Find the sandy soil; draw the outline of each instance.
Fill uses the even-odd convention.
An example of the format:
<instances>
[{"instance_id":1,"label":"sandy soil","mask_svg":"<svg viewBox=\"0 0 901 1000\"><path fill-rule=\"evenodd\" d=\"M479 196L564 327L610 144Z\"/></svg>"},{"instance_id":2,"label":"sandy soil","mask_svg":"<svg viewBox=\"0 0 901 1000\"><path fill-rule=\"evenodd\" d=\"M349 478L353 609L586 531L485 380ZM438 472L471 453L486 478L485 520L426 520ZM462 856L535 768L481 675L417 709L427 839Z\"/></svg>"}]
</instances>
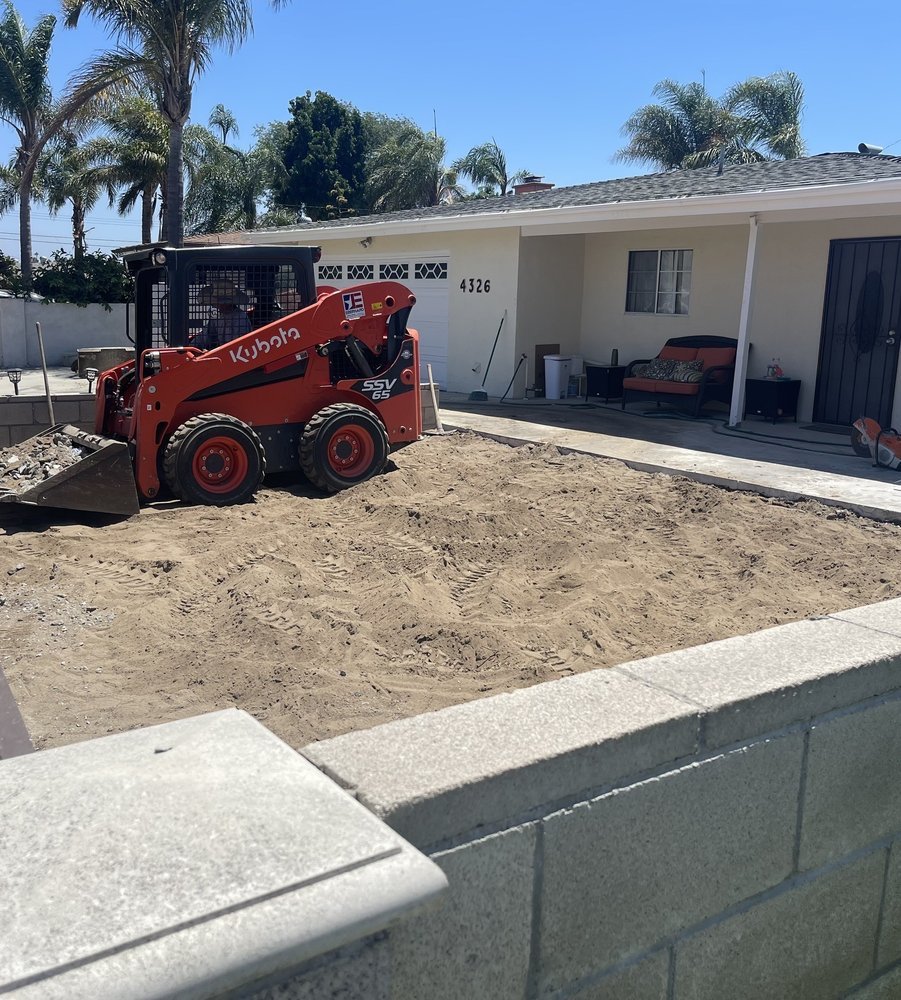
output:
<instances>
[{"instance_id":1,"label":"sandy soil","mask_svg":"<svg viewBox=\"0 0 901 1000\"><path fill-rule=\"evenodd\" d=\"M896 596L901 592L901 530L808 502L793 504L630 471L618 463L561 454L543 446L513 449L465 434L425 440L400 452L390 473L335 497L322 498L300 484L267 487L251 505L221 510L173 505L147 509L128 522L35 524L0 536L0 631L2 663L36 745L50 746L230 706L244 708L292 745L582 671Z\"/></svg>"}]
</instances>

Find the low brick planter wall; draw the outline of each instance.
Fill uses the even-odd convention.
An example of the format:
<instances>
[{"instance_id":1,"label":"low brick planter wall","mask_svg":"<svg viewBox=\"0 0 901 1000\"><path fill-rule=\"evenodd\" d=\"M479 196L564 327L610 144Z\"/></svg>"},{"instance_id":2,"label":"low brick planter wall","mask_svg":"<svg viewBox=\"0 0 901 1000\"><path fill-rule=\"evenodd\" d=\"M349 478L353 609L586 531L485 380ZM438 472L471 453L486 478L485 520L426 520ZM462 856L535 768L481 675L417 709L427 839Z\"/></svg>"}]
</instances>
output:
<instances>
[{"instance_id":1,"label":"low brick planter wall","mask_svg":"<svg viewBox=\"0 0 901 1000\"><path fill-rule=\"evenodd\" d=\"M539 685L311 745L303 753L442 867L451 883L445 907L390 934L378 947L390 951L392 1000L551 997L561 1000L758 1000L764 998L875 1000L901 994L901 599Z\"/></svg>"},{"instance_id":2,"label":"low brick planter wall","mask_svg":"<svg viewBox=\"0 0 901 1000\"><path fill-rule=\"evenodd\" d=\"M42 431L50 425L49 413L46 398L37 396L0 396L0 449L16 444ZM56 423L68 423L90 431L94 429L95 398L93 394L61 394L51 395Z\"/></svg>"}]
</instances>

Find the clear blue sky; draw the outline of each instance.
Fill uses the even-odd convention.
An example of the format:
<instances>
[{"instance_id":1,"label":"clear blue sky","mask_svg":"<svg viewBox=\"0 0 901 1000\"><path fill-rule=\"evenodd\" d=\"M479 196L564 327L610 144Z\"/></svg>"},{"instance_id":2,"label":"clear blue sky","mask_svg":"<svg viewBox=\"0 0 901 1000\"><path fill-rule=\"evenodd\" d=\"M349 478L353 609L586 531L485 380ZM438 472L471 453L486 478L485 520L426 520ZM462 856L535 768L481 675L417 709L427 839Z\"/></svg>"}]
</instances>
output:
<instances>
[{"instance_id":1,"label":"clear blue sky","mask_svg":"<svg viewBox=\"0 0 901 1000\"><path fill-rule=\"evenodd\" d=\"M213 105L222 102L237 116L242 146L251 144L254 126L286 118L289 100L306 91L323 90L364 110L408 117L430 129L435 115L451 160L491 137L506 151L510 170L527 169L561 186L643 172L612 160L623 141L620 126L635 109L650 101L653 85L666 76L683 83L704 78L709 91L718 96L736 81L785 69L796 71L805 85L804 136L810 153L855 150L861 140L882 145L901 156L901 91L894 52L901 25L901 7L896 0L851 4L834 0L758 0L754 3L643 0L639 3L526 0L506 7L464 0L448 6L402 0L313 5L299 0L275 13L261 0L254 0L255 31L244 47L231 56L222 51L196 86L192 120L204 124ZM74 68L110 44L104 32L86 18L76 31L58 26L51 60L54 89L60 91ZM138 221L121 219L104 206L90 217L89 245L96 250L139 241ZM34 206L35 249L42 254L72 243L65 215L52 220L43 205ZM0 218L0 250L18 256L16 210ZM58 11L53 2L21 0L16 4L30 27L41 14ZM0 156L9 157L12 134L0 130Z\"/></svg>"}]
</instances>

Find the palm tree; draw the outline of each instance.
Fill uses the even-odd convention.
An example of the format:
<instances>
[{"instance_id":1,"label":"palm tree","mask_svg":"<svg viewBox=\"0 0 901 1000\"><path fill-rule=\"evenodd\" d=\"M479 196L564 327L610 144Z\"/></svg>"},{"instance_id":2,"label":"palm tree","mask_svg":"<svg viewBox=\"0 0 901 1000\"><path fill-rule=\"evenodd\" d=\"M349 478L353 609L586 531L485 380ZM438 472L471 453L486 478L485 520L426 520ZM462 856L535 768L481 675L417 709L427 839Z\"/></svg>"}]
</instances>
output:
<instances>
[{"instance_id":1,"label":"palm tree","mask_svg":"<svg viewBox=\"0 0 901 1000\"><path fill-rule=\"evenodd\" d=\"M210 128L218 128L221 132L221 142L223 146L227 144L229 134L234 133L236 137L239 133L237 120L233 113L221 103L220 103L215 106L210 114L208 121Z\"/></svg>"},{"instance_id":2,"label":"palm tree","mask_svg":"<svg viewBox=\"0 0 901 1000\"><path fill-rule=\"evenodd\" d=\"M617 152L616 160L649 163L666 170L682 167L690 156L720 144L731 129L722 104L708 94L700 83L692 83L685 85L666 79L654 85L653 94L661 103L648 105L635 112L622 127L622 133L630 137L630 144Z\"/></svg>"},{"instance_id":3,"label":"palm tree","mask_svg":"<svg viewBox=\"0 0 901 1000\"><path fill-rule=\"evenodd\" d=\"M10 1L6 0L0 20L0 119L15 131L18 143L7 177L8 183L14 186L15 194L4 199L8 207L11 200L17 197L19 204L20 249L23 285L29 290L32 280L32 262L31 209L33 174L26 169L30 160L37 157L55 110L48 78L48 60L56 19L51 15L43 16L30 31Z\"/></svg>"},{"instance_id":4,"label":"palm tree","mask_svg":"<svg viewBox=\"0 0 901 1000\"><path fill-rule=\"evenodd\" d=\"M168 162L168 130L165 121L152 102L141 96L119 99L104 110L101 121L108 134L93 139L89 145L91 165L105 184L111 207L115 204L120 215L127 215L140 201L141 209L141 241L145 244L152 242L152 229L157 203L161 204L161 224L164 220L165 190Z\"/></svg>"},{"instance_id":5,"label":"palm tree","mask_svg":"<svg viewBox=\"0 0 901 1000\"><path fill-rule=\"evenodd\" d=\"M508 176L506 158L505 154L493 138L491 140L473 148L463 157L456 161L451 167L460 175L466 177L479 188L480 196L488 196L498 193L504 196L510 186L517 183L527 174L522 170L512 176Z\"/></svg>"},{"instance_id":6,"label":"palm tree","mask_svg":"<svg viewBox=\"0 0 901 1000\"><path fill-rule=\"evenodd\" d=\"M44 192L44 198L51 213L55 214L67 203L71 204L72 212L71 216L75 262L80 265L87 250L85 224L86 215L95 205L104 186L103 179L91 166L91 153L89 144L80 144L78 134L72 130L65 130L59 135L39 168Z\"/></svg>"},{"instance_id":7,"label":"palm tree","mask_svg":"<svg viewBox=\"0 0 901 1000\"><path fill-rule=\"evenodd\" d=\"M724 100L726 107L744 122L748 140L762 148L769 158L790 159L804 156L806 151L800 126L804 103L803 85L797 75L788 70L764 78L754 77L734 86Z\"/></svg>"},{"instance_id":8,"label":"palm tree","mask_svg":"<svg viewBox=\"0 0 901 1000\"><path fill-rule=\"evenodd\" d=\"M792 158L805 154L800 132L800 121L803 104L803 88L796 74L785 72L762 78L751 78L732 87L721 100L713 98L699 82L683 85L667 79L659 82L652 92L661 102L640 108L625 123L622 130L631 142L616 154L616 160L649 163L664 170L701 167L720 161L746 163Z\"/></svg>"},{"instance_id":9,"label":"palm tree","mask_svg":"<svg viewBox=\"0 0 901 1000\"><path fill-rule=\"evenodd\" d=\"M214 48L221 45L230 53L240 46L252 30L252 4L249 0L102 0L62 0L67 26L76 26L82 13L86 11L110 30L118 42L117 48L96 58L80 72L71 96L74 103L84 95L125 80L151 93L168 126L167 215L168 241L177 246L182 245L184 226L184 129L190 115L194 81L210 65ZM280 7L286 0L270 0L271 6Z\"/></svg>"},{"instance_id":10,"label":"palm tree","mask_svg":"<svg viewBox=\"0 0 901 1000\"><path fill-rule=\"evenodd\" d=\"M464 196L455 169L444 166L446 144L444 138L423 131L411 121L402 119L397 121L370 155L368 166L368 185L370 202L373 209L380 212L432 206L452 202Z\"/></svg>"},{"instance_id":11,"label":"palm tree","mask_svg":"<svg viewBox=\"0 0 901 1000\"><path fill-rule=\"evenodd\" d=\"M209 117L210 128L219 128L224 136L221 143L208 129L197 129L193 152L193 165L189 171L190 187L185 199L186 226L193 233L204 233L235 229L249 230L256 226L259 206L278 172L284 170L283 162L270 142L268 129L257 130L258 141L250 151L243 151L226 144L225 140L231 130L237 133L237 124L233 114L218 104Z\"/></svg>"}]
</instances>

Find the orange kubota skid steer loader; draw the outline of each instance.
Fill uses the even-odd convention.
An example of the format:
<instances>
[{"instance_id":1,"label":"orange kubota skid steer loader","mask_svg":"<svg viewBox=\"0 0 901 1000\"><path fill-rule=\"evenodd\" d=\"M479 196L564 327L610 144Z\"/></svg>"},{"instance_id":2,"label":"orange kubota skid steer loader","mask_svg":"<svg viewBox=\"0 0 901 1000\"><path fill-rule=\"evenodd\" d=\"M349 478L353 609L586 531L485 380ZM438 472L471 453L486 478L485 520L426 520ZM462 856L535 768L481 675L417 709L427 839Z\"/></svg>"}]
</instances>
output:
<instances>
[{"instance_id":1,"label":"orange kubota skid steer loader","mask_svg":"<svg viewBox=\"0 0 901 1000\"><path fill-rule=\"evenodd\" d=\"M382 472L391 449L415 441L421 436L418 334L405 326L415 298L402 284L383 280L338 290L316 289L314 271L318 247L239 246L196 249L150 248L124 256L135 281L135 359L99 375L94 434L59 425L20 445L20 450L52 440L78 459L46 478L0 495L1 501L121 514L137 513L140 503L168 491L190 503L226 505L249 499L268 473L300 469L317 488L335 492Z\"/></svg>"}]
</instances>

